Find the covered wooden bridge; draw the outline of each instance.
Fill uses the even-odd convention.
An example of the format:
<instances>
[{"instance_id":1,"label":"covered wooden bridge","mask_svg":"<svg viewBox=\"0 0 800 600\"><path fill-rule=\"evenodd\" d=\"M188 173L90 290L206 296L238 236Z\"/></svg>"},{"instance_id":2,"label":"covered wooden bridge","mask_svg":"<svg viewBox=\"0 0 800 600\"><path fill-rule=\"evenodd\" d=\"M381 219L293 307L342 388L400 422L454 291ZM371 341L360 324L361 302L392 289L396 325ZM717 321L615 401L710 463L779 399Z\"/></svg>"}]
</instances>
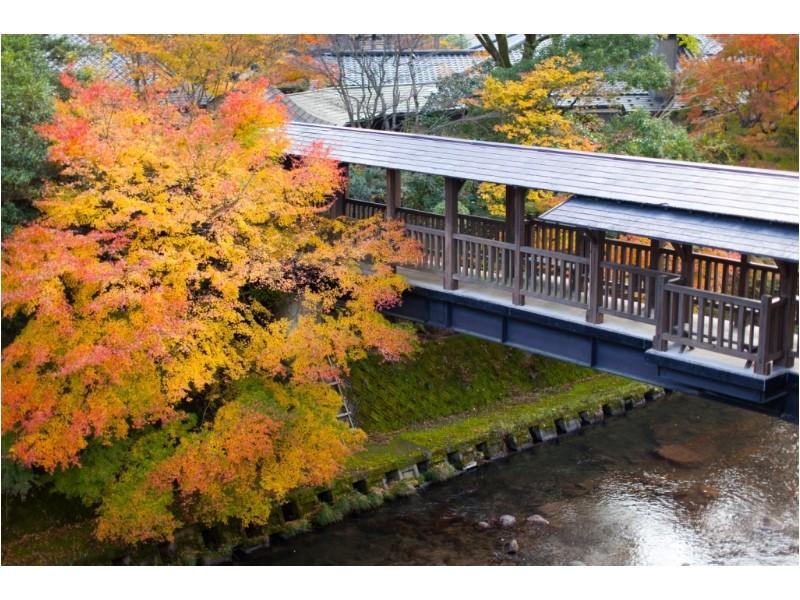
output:
<instances>
[{"instance_id":1,"label":"covered wooden bridge","mask_svg":"<svg viewBox=\"0 0 800 600\"><path fill-rule=\"evenodd\" d=\"M386 194L383 202L362 201L343 194L334 201L333 214L365 219L377 213L404 221L407 231L423 246L420 264L399 267L413 286L394 315L457 330L679 390L745 403L797 418L798 173L559 150L427 136L296 123L288 125L293 154L302 155L320 141L339 162L386 169ZM506 185L506 220L458 214L458 194L465 180ZM403 208L400 182L402 170L444 177L444 215ZM567 193L570 198L536 219L525 219L524 202L529 189Z\"/></svg>"}]
</instances>

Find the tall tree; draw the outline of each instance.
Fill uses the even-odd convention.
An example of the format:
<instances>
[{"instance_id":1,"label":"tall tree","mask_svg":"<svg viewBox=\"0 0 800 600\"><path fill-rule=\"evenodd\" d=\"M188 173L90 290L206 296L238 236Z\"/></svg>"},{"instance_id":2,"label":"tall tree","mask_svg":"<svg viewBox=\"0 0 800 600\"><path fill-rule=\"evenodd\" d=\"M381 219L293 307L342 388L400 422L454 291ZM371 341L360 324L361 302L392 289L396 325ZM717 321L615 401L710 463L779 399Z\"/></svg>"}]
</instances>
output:
<instances>
[{"instance_id":1,"label":"tall tree","mask_svg":"<svg viewBox=\"0 0 800 600\"><path fill-rule=\"evenodd\" d=\"M685 125L674 122L666 118L656 118L646 111L639 109L621 116L615 116L599 131L603 151L618 154L691 161L701 160L702 156L695 140L690 137Z\"/></svg>"},{"instance_id":2,"label":"tall tree","mask_svg":"<svg viewBox=\"0 0 800 600\"><path fill-rule=\"evenodd\" d=\"M513 63L511 56L513 48L509 47L508 38L507 34L475 34L482 47L487 51L494 61L497 67L506 69L512 67ZM521 57L522 61L529 61L533 59L536 51L543 42L553 37L548 34L525 34L522 48Z\"/></svg>"},{"instance_id":3,"label":"tall tree","mask_svg":"<svg viewBox=\"0 0 800 600\"><path fill-rule=\"evenodd\" d=\"M647 90L659 90L667 88L671 83L671 75L663 56L655 52L656 36L650 35L618 34L611 35L589 34L554 35L552 41L542 52L542 57L574 55L578 57L575 68L586 70L603 72L605 81L609 83L619 83L636 88Z\"/></svg>"},{"instance_id":4,"label":"tall tree","mask_svg":"<svg viewBox=\"0 0 800 600\"><path fill-rule=\"evenodd\" d=\"M372 351L394 360L411 349L411 332L388 323L375 309L395 303L406 284L388 262L416 257L416 249L396 223L328 219L323 213L340 181L336 165L319 154L285 168L284 110L264 100L264 81L241 84L211 113L137 97L130 87L97 81L84 86L65 76L69 99L57 102L53 122L39 129L50 145L50 158L61 166L61 178L46 188L39 221L15 231L3 244L3 315L25 314L29 321L2 353L2 429L11 439L10 455L18 462L65 477L61 487L99 506L99 536L134 541L169 538L180 523L238 518L244 523L266 523L271 508L292 486L320 484L330 479L360 437L336 422L337 400L329 385L346 374L348 362ZM233 383L255 377L257 391Z\"/></svg>"},{"instance_id":5,"label":"tall tree","mask_svg":"<svg viewBox=\"0 0 800 600\"><path fill-rule=\"evenodd\" d=\"M688 119L694 130L705 137L707 145L718 150L718 158L726 158L743 164L798 169L798 35L725 35L716 36L723 46L719 53L710 58L684 59L680 82L682 97L688 105Z\"/></svg>"},{"instance_id":6,"label":"tall tree","mask_svg":"<svg viewBox=\"0 0 800 600\"><path fill-rule=\"evenodd\" d=\"M55 69L49 53L54 44L44 35L2 35L2 234L6 235L18 224L32 217L35 213L33 206L43 180L50 170L46 160L47 143L34 129L34 125L46 121L51 115L53 108L53 95L56 89L53 79Z\"/></svg>"},{"instance_id":7,"label":"tall tree","mask_svg":"<svg viewBox=\"0 0 800 600\"><path fill-rule=\"evenodd\" d=\"M520 144L581 150L591 150L596 148L596 144L584 126L571 112L577 99L595 89L602 77L601 73L576 69L580 59L571 52L566 57L556 56L540 61L531 71L522 74L519 80L501 80L489 75L484 82L481 92L481 108L499 115L499 122L493 127L509 141ZM504 214L505 187L500 185L484 184L480 188L480 193L492 214L500 215ZM550 192L533 190L527 195L532 207L538 211L550 206L557 198Z\"/></svg>"},{"instance_id":8,"label":"tall tree","mask_svg":"<svg viewBox=\"0 0 800 600\"><path fill-rule=\"evenodd\" d=\"M151 88L168 91L190 104L204 104L222 96L242 81L255 77L268 77L273 84L289 81L308 76L303 56L304 46L312 40L313 36L228 34L131 34L92 36L94 40L108 47L118 54L126 64L132 82L139 91Z\"/></svg>"}]
</instances>

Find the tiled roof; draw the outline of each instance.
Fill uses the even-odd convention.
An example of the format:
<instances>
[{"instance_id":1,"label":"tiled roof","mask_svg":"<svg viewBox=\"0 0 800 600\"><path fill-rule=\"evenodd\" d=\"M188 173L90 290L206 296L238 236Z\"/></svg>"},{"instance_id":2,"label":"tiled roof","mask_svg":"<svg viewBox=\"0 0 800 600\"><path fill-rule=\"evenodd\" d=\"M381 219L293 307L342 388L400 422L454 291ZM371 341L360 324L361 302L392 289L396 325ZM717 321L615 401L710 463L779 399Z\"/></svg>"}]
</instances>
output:
<instances>
[{"instance_id":1,"label":"tiled roof","mask_svg":"<svg viewBox=\"0 0 800 600\"><path fill-rule=\"evenodd\" d=\"M102 78L129 84L133 83L129 76L129 72L124 58L117 53L92 43L87 35L71 34L65 36L69 42L75 46L84 50L81 56L68 67L72 70L77 72L87 70Z\"/></svg>"},{"instance_id":2,"label":"tiled roof","mask_svg":"<svg viewBox=\"0 0 800 600\"><path fill-rule=\"evenodd\" d=\"M343 126L351 124L351 119L339 92L334 88L322 88L322 89L285 95L273 88L267 92L268 97L279 99L286 107L294 120L309 123ZM396 90L400 99L395 114L405 114L417 112L417 107L422 108L430 97L436 90L436 86L431 84L418 87L398 85ZM380 106L383 101L388 106L392 106L392 100L395 90L392 86L384 87L382 100L374 96L366 97L364 92L359 88L349 88L348 92L352 99L351 104L356 107L359 103ZM376 111L366 110L362 111L370 116ZM415 104L413 97L415 90L417 99Z\"/></svg>"},{"instance_id":3,"label":"tiled roof","mask_svg":"<svg viewBox=\"0 0 800 600\"><path fill-rule=\"evenodd\" d=\"M718 248L780 259L796 261L799 250L797 225L770 223L760 220L707 214L665 207L574 196L541 216L542 220L571 226L627 233L651 238Z\"/></svg>"},{"instance_id":4,"label":"tiled roof","mask_svg":"<svg viewBox=\"0 0 800 600\"><path fill-rule=\"evenodd\" d=\"M332 158L345 162L481 181L539 189L717 215L778 222L796 226L800 221L798 207L798 173L700 163L563 150L423 135L294 123L287 126L294 153L301 154L316 140L328 147Z\"/></svg>"},{"instance_id":5,"label":"tiled roof","mask_svg":"<svg viewBox=\"0 0 800 600\"><path fill-rule=\"evenodd\" d=\"M485 53L469 50L442 50L438 51L401 52L395 65L395 55L392 51L362 52L357 56L343 55L338 58L332 55L324 55L319 58L330 69L343 69L342 82L349 87L363 87L373 77L387 85L392 85L395 81L400 85L421 85L435 82L449 75L463 72L483 62L486 58Z\"/></svg>"}]
</instances>

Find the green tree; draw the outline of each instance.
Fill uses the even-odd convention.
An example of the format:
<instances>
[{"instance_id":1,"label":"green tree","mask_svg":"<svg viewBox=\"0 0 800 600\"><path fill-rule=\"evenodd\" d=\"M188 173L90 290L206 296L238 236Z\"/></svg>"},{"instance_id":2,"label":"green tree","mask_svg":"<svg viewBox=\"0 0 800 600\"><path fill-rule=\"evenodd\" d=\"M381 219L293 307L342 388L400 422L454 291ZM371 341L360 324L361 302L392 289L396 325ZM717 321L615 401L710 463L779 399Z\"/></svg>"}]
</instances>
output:
<instances>
[{"instance_id":1,"label":"green tree","mask_svg":"<svg viewBox=\"0 0 800 600\"><path fill-rule=\"evenodd\" d=\"M650 157L694 161L701 160L701 155L694 142L689 136L685 127L667 119L654 117L644 110L637 110L622 116L612 118L600 133L603 149L611 153Z\"/></svg>"},{"instance_id":2,"label":"green tree","mask_svg":"<svg viewBox=\"0 0 800 600\"><path fill-rule=\"evenodd\" d=\"M601 71L605 73L605 80L610 83L623 83L632 87L650 90L666 89L671 84L671 75L663 57L653 52L656 39L653 35L616 34L616 35L577 34L573 35L553 35L552 42L541 50L541 58L553 56L564 56L570 53L576 54L580 59L576 69L591 71Z\"/></svg>"},{"instance_id":3,"label":"green tree","mask_svg":"<svg viewBox=\"0 0 800 600\"><path fill-rule=\"evenodd\" d=\"M2 52L2 232L5 237L15 225L32 217L35 213L32 202L38 195L41 183L48 171L46 158L47 144L33 129L34 125L48 120L52 112L54 87L52 80L52 68L48 60L47 52L48 44L44 35L2 35Z\"/></svg>"}]
</instances>

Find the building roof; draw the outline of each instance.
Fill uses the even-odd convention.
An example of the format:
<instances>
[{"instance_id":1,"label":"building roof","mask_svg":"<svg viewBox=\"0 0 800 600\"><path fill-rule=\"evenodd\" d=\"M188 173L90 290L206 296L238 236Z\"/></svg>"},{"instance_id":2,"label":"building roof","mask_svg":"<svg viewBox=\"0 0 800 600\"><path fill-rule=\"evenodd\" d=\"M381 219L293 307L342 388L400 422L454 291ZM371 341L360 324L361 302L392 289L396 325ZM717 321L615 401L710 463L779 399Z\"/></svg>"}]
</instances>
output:
<instances>
[{"instance_id":1,"label":"building roof","mask_svg":"<svg viewBox=\"0 0 800 600\"><path fill-rule=\"evenodd\" d=\"M281 101L287 108L293 119L308 123L342 126L350 125L353 120L348 112L340 93L336 88L324 88L316 90L285 95L273 88L268 91L267 96ZM387 114L402 114L415 113L424 106L437 89L435 85L429 84L421 86L398 85L396 89L392 86L388 86L381 91L380 99L374 91L357 88L346 88L353 108L363 103L368 107L360 111L363 119L380 113L381 102L388 107L393 107L393 96L396 90L399 99L396 111L388 110ZM371 110L370 106L378 106L377 110ZM357 113L354 120L360 120ZM413 99L416 94L416 103Z\"/></svg>"},{"instance_id":2,"label":"building roof","mask_svg":"<svg viewBox=\"0 0 800 600\"><path fill-rule=\"evenodd\" d=\"M370 79L377 78L385 85L392 85L396 80L399 85L419 85L435 82L449 75L464 72L486 60L486 53L474 50L419 50L396 53L392 50L380 51L361 51L352 55L345 53L337 57L330 54L324 54L318 58L329 68L341 69L342 82L348 87L360 87L368 85ZM399 61L395 66L395 57Z\"/></svg>"},{"instance_id":3,"label":"building roof","mask_svg":"<svg viewBox=\"0 0 800 600\"><path fill-rule=\"evenodd\" d=\"M800 248L797 225L779 224L736 217L728 217L633 203L575 196L540 216L542 220L571 226L633 234L650 238L735 251L761 256L797 261Z\"/></svg>"},{"instance_id":4,"label":"building roof","mask_svg":"<svg viewBox=\"0 0 800 600\"><path fill-rule=\"evenodd\" d=\"M303 154L312 142L320 141L328 148L331 157L344 162L480 181L512 185L698 212L794 224L798 224L798 173L586 152L582 152L422 135L336 127L293 122L286 126L294 154Z\"/></svg>"}]
</instances>

